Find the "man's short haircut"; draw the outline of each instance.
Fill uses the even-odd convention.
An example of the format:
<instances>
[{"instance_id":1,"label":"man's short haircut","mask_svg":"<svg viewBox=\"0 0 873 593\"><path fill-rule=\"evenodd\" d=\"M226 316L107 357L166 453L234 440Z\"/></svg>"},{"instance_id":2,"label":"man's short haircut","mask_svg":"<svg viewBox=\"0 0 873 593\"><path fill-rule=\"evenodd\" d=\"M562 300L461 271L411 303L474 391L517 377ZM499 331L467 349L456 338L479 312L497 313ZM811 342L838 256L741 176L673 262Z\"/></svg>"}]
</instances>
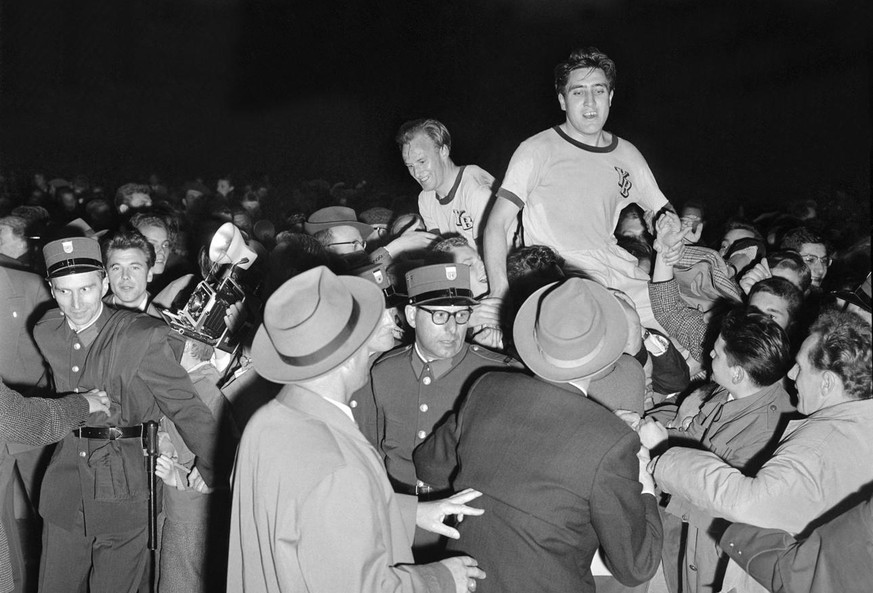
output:
<instances>
[{"instance_id":1,"label":"man's short haircut","mask_svg":"<svg viewBox=\"0 0 873 593\"><path fill-rule=\"evenodd\" d=\"M0 220L0 226L6 226L10 228L13 236L23 239L27 238L27 230L30 223L23 217L12 215L1 217Z\"/></svg>"},{"instance_id":2,"label":"man's short haircut","mask_svg":"<svg viewBox=\"0 0 873 593\"><path fill-rule=\"evenodd\" d=\"M753 308L737 307L728 312L722 320L720 334L724 342L724 349L729 366L741 366L756 385L762 387L774 384L784 376L792 365L789 338L783 329L768 316Z\"/></svg>"},{"instance_id":3,"label":"man's short haircut","mask_svg":"<svg viewBox=\"0 0 873 593\"><path fill-rule=\"evenodd\" d=\"M316 232L312 237L321 245L326 248L330 246L331 243L333 243L334 239L333 227L325 229Z\"/></svg>"},{"instance_id":4,"label":"man's short haircut","mask_svg":"<svg viewBox=\"0 0 873 593\"><path fill-rule=\"evenodd\" d=\"M830 371L836 374L841 380L846 393L850 398L860 400L873 398L873 388L871 376L871 325L855 313L833 309L826 309L818 318L810 329L810 336L818 336L809 352L809 363L819 371Z\"/></svg>"},{"instance_id":5,"label":"man's short haircut","mask_svg":"<svg viewBox=\"0 0 873 593\"><path fill-rule=\"evenodd\" d=\"M396 137L396 142L400 148L412 141L415 136L420 133L426 134L434 143L439 148L445 146L450 152L451 148L451 137L447 128L440 121L433 119L419 119L406 122L400 128Z\"/></svg>"},{"instance_id":6,"label":"man's short haircut","mask_svg":"<svg viewBox=\"0 0 873 593\"><path fill-rule=\"evenodd\" d=\"M132 195L136 193L141 193L151 195L151 190L148 185L137 183L128 183L118 188L115 195L115 205L117 207L123 204L128 204Z\"/></svg>"},{"instance_id":7,"label":"man's short haircut","mask_svg":"<svg viewBox=\"0 0 873 593\"><path fill-rule=\"evenodd\" d=\"M453 236L448 236L440 240L433 245L430 250L433 252L450 252L458 248L469 247L475 249L466 238L460 235L451 235Z\"/></svg>"},{"instance_id":8,"label":"man's short haircut","mask_svg":"<svg viewBox=\"0 0 873 593\"><path fill-rule=\"evenodd\" d=\"M530 245L515 250L506 257L506 275L510 284L531 275L544 276L557 281L563 277L564 259L551 248L544 245Z\"/></svg>"},{"instance_id":9,"label":"man's short haircut","mask_svg":"<svg viewBox=\"0 0 873 593\"><path fill-rule=\"evenodd\" d=\"M115 233L103 241L101 248L104 266L108 265L109 256L111 251L117 250L134 249L140 249L145 255L148 268L154 267L156 257L155 250L151 243L137 230L124 230Z\"/></svg>"},{"instance_id":10,"label":"man's short haircut","mask_svg":"<svg viewBox=\"0 0 873 593\"><path fill-rule=\"evenodd\" d=\"M801 256L797 252L789 250L781 250L767 254L767 261L771 271L775 269L786 269L795 272L798 276L801 284L800 288L803 293L807 292L811 286L812 282L810 269L804 262Z\"/></svg>"},{"instance_id":11,"label":"man's short haircut","mask_svg":"<svg viewBox=\"0 0 873 593\"><path fill-rule=\"evenodd\" d=\"M755 238L764 241L763 237L758 229L751 223L747 221L739 219L731 219L725 225L724 232L722 235L723 238L730 230L746 230L753 233Z\"/></svg>"},{"instance_id":12,"label":"man's short haircut","mask_svg":"<svg viewBox=\"0 0 873 593\"><path fill-rule=\"evenodd\" d=\"M830 254L830 249L825 239L808 228L800 226L787 232L780 241L779 248L783 250L791 250L799 253L804 244L820 244L824 245L827 253Z\"/></svg>"},{"instance_id":13,"label":"man's short haircut","mask_svg":"<svg viewBox=\"0 0 873 593\"><path fill-rule=\"evenodd\" d=\"M762 293L770 294L785 300L787 304L787 309L789 317L789 322L794 322L797 318L803 303L803 293L793 283L782 277L774 276L760 281L753 285L748 295L749 301L755 294Z\"/></svg>"},{"instance_id":14,"label":"man's short haircut","mask_svg":"<svg viewBox=\"0 0 873 593\"><path fill-rule=\"evenodd\" d=\"M555 68L555 89L558 94L563 94L566 89L567 82L572 71L583 68L594 68L603 70L607 79L609 90L615 90L616 70L615 63L607 56L594 47L589 47L584 49L575 49L566 60L558 64Z\"/></svg>"},{"instance_id":15,"label":"man's short haircut","mask_svg":"<svg viewBox=\"0 0 873 593\"><path fill-rule=\"evenodd\" d=\"M177 232L174 225L170 223L167 217L151 212L140 212L131 217L129 224L133 227L138 230L146 226L161 228L166 232L171 247L175 242Z\"/></svg>"}]
</instances>

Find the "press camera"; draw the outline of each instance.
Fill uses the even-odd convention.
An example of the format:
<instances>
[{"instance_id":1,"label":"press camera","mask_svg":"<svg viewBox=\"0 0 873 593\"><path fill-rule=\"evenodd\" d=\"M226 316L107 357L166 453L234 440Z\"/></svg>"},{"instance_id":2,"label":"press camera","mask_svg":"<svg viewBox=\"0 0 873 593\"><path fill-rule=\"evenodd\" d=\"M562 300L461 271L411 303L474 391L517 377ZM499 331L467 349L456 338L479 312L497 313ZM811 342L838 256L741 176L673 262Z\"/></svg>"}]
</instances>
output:
<instances>
[{"instance_id":1,"label":"press camera","mask_svg":"<svg viewBox=\"0 0 873 593\"><path fill-rule=\"evenodd\" d=\"M233 330L241 325L245 292L238 281L239 271L248 269L257 258L257 254L248 247L239 229L229 222L221 226L211 241L208 254L213 264L205 279L199 283L183 308L175 312L165 310L161 313L172 328L185 336L211 345L227 352L233 352L239 343Z\"/></svg>"}]
</instances>

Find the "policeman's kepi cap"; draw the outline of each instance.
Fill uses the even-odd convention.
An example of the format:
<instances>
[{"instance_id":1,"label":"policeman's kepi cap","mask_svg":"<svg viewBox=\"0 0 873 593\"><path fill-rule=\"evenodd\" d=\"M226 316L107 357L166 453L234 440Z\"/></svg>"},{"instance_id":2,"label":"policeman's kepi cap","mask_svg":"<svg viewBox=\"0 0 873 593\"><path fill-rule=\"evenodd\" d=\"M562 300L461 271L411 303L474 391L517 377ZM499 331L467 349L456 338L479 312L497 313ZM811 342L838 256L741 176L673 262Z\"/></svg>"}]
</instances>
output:
<instances>
[{"instance_id":1,"label":"policeman's kepi cap","mask_svg":"<svg viewBox=\"0 0 873 593\"><path fill-rule=\"evenodd\" d=\"M100 246L97 240L85 237L72 237L53 241L45 245L43 251L48 279L74 274L104 270L101 254Z\"/></svg>"},{"instance_id":2,"label":"policeman's kepi cap","mask_svg":"<svg viewBox=\"0 0 873 593\"><path fill-rule=\"evenodd\" d=\"M474 299L470 284L470 267L465 264L448 263L424 266L411 270L406 275L407 292L410 304L417 305L473 305L479 303Z\"/></svg>"},{"instance_id":3,"label":"policeman's kepi cap","mask_svg":"<svg viewBox=\"0 0 873 593\"><path fill-rule=\"evenodd\" d=\"M355 275L368 280L374 283L382 290L385 297L386 304L386 308L402 306L408 302L407 296L397 291L385 266L378 264L371 264L354 270Z\"/></svg>"}]
</instances>

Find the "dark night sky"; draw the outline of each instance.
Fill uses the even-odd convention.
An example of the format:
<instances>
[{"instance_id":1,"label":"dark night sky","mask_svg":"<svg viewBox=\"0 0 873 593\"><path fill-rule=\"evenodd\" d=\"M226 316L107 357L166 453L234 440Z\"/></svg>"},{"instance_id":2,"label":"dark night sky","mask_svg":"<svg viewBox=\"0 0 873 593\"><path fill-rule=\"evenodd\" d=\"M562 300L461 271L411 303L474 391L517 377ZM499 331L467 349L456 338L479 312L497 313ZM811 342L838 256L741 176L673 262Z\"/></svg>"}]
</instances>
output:
<instances>
[{"instance_id":1,"label":"dark night sky","mask_svg":"<svg viewBox=\"0 0 873 593\"><path fill-rule=\"evenodd\" d=\"M316 2L265 0L77 0L4 2L0 16L1 166L68 177L80 172L122 182L155 170L173 181L227 171L268 173L278 182L320 177L333 181L366 179L395 184L414 195L417 186L406 175L393 142L394 131L406 119L433 115L452 130L456 163L477 162L499 178L519 141L563 119L552 89L552 68L576 45L596 45L616 60L619 80L607 129L633 142L646 156L666 195L677 204L692 197L728 207L742 202L757 210L762 203L846 191L869 213L870 123L869 3L844 1L718 2L647 0L491 0Z\"/></svg>"}]
</instances>

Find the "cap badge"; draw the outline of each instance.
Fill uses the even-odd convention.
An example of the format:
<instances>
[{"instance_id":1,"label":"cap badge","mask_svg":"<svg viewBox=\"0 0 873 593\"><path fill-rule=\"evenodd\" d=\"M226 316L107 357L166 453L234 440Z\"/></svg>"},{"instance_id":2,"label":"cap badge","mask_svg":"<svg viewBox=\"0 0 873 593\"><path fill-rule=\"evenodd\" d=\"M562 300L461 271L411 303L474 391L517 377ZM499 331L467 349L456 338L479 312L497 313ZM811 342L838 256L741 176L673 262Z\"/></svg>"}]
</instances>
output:
<instances>
[{"instance_id":1,"label":"cap badge","mask_svg":"<svg viewBox=\"0 0 873 593\"><path fill-rule=\"evenodd\" d=\"M451 281L455 280L457 277L457 268L454 266L447 266L445 269L446 274L446 278Z\"/></svg>"},{"instance_id":2,"label":"cap badge","mask_svg":"<svg viewBox=\"0 0 873 593\"><path fill-rule=\"evenodd\" d=\"M63 241L62 244L62 248L64 252L69 254L74 252L73 251L73 242L71 241Z\"/></svg>"}]
</instances>

